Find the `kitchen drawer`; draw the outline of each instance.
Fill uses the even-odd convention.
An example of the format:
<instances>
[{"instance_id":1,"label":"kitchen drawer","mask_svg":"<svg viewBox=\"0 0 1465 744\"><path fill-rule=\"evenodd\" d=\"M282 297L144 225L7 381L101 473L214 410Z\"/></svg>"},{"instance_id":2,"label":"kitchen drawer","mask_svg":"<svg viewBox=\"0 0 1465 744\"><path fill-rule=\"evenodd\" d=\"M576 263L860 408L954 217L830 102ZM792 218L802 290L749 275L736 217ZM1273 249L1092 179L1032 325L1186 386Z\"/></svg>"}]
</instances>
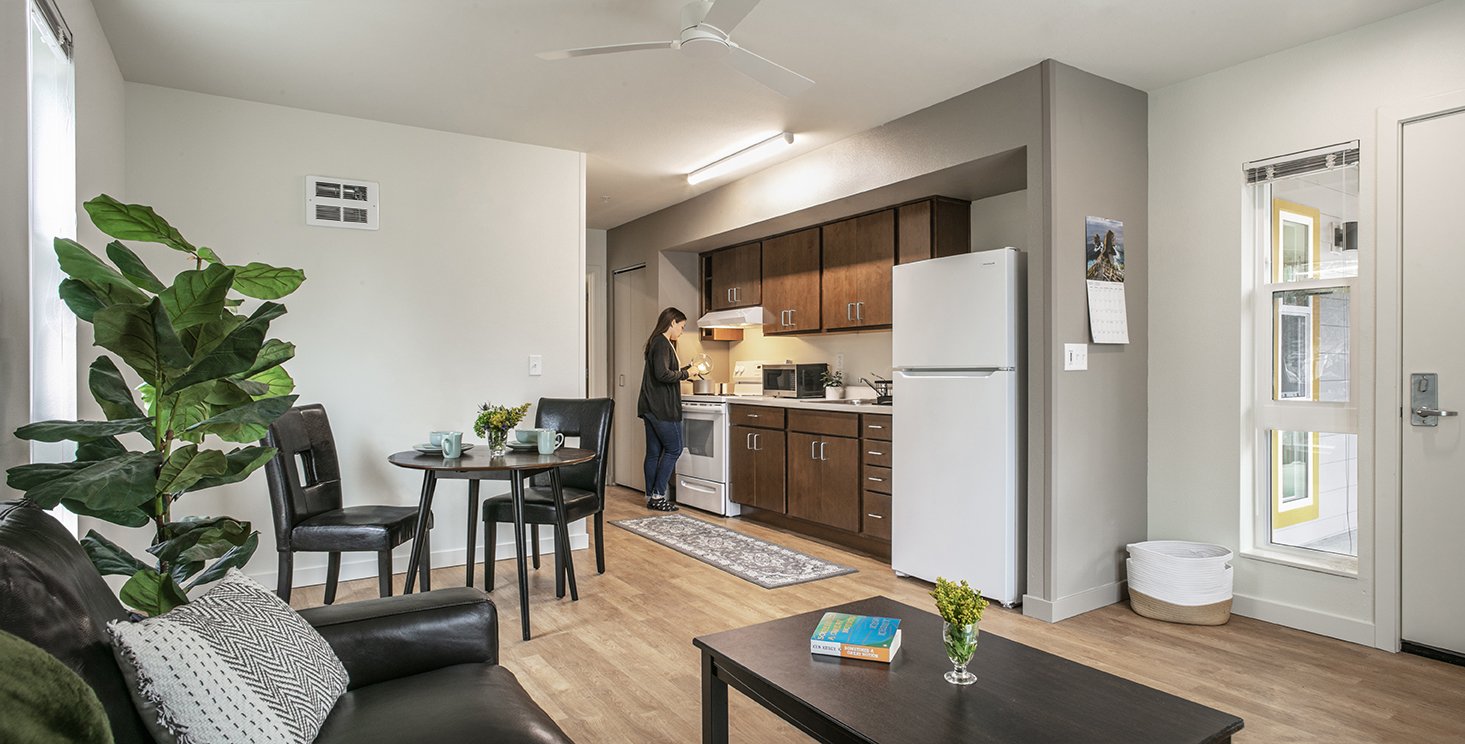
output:
<instances>
[{"instance_id":1,"label":"kitchen drawer","mask_svg":"<svg viewBox=\"0 0 1465 744\"><path fill-rule=\"evenodd\" d=\"M862 442L863 462L866 466L873 465L888 468L893 465L892 448L892 442L866 439Z\"/></svg>"},{"instance_id":2,"label":"kitchen drawer","mask_svg":"<svg viewBox=\"0 0 1465 744\"><path fill-rule=\"evenodd\" d=\"M788 430L793 431L847 437L859 437L860 426L857 415L833 412L789 410L787 416Z\"/></svg>"},{"instance_id":3,"label":"kitchen drawer","mask_svg":"<svg viewBox=\"0 0 1465 744\"><path fill-rule=\"evenodd\" d=\"M861 414L861 434L862 438L888 441L892 440L892 416L887 414Z\"/></svg>"},{"instance_id":4,"label":"kitchen drawer","mask_svg":"<svg viewBox=\"0 0 1465 744\"><path fill-rule=\"evenodd\" d=\"M892 468L866 464L863 470L863 488L870 491L875 491L887 494L891 493L891 481Z\"/></svg>"},{"instance_id":5,"label":"kitchen drawer","mask_svg":"<svg viewBox=\"0 0 1465 744\"><path fill-rule=\"evenodd\" d=\"M863 494L862 523L862 533L870 537L885 540L891 540L891 505L892 497L888 494L872 492L867 490Z\"/></svg>"},{"instance_id":6,"label":"kitchen drawer","mask_svg":"<svg viewBox=\"0 0 1465 744\"><path fill-rule=\"evenodd\" d=\"M785 422L785 413L784 409L776 407L733 404L730 408L731 425L751 426L764 428L783 429Z\"/></svg>"}]
</instances>

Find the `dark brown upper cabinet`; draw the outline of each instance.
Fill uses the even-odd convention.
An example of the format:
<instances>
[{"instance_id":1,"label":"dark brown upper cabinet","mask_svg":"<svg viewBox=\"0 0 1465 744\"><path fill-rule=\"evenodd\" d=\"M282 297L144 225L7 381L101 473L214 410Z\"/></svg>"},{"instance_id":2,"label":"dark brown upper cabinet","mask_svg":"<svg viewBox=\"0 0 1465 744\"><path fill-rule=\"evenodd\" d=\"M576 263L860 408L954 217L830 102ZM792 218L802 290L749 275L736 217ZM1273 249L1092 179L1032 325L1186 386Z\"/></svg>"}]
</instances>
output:
<instances>
[{"instance_id":1,"label":"dark brown upper cabinet","mask_svg":"<svg viewBox=\"0 0 1465 744\"><path fill-rule=\"evenodd\" d=\"M823 244L822 301L823 327L832 330L887 326L891 324L891 270L894 263L896 239L896 213L893 208L828 224L821 227Z\"/></svg>"},{"instance_id":2,"label":"dark brown upper cabinet","mask_svg":"<svg viewBox=\"0 0 1465 744\"><path fill-rule=\"evenodd\" d=\"M766 317L764 334L778 334L821 331L820 228L811 228L764 240L762 244L763 270L762 294Z\"/></svg>"},{"instance_id":3,"label":"dark brown upper cabinet","mask_svg":"<svg viewBox=\"0 0 1465 744\"><path fill-rule=\"evenodd\" d=\"M709 301L711 311L756 306L762 303L761 279L762 271L762 246L758 241L717 251L710 255L711 288Z\"/></svg>"},{"instance_id":4,"label":"dark brown upper cabinet","mask_svg":"<svg viewBox=\"0 0 1465 744\"><path fill-rule=\"evenodd\" d=\"M903 264L915 261L970 252L970 231L971 209L970 202L942 197L935 197L931 199L904 205L897 208L898 257L897 263Z\"/></svg>"}]
</instances>

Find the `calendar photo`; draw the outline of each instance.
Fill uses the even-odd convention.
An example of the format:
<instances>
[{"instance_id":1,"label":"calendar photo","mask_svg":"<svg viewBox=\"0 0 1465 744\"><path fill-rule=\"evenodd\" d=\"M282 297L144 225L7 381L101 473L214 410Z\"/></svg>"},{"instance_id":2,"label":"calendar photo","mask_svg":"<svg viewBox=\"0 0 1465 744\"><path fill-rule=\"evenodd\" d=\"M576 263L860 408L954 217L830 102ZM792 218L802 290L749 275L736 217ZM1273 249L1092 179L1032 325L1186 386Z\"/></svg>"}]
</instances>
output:
<instances>
[{"instance_id":1,"label":"calendar photo","mask_svg":"<svg viewBox=\"0 0 1465 744\"><path fill-rule=\"evenodd\" d=\"M1090 216L1086 218L1085 252L1086 260L1086 279L1091 280L1120 283L1124 282L1124 258L1123 221Z\"/></svg>"}]
</instances>

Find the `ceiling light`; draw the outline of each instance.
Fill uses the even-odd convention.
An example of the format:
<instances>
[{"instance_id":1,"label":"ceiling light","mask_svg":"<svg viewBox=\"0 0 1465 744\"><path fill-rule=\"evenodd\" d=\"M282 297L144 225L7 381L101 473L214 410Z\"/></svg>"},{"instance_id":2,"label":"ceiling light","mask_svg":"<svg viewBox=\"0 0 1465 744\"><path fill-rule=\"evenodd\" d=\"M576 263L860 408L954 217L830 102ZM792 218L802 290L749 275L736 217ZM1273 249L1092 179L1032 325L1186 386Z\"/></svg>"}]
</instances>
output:
<instances>
[{"instance_id":1,"label":"ceiling light","mask_svg":"<svg viewBox=\"0 0 1465 744\"><path fill-rule=\"evenodd\" d=\"M696 184L724 174L770 156L793 144L794 136L791 132L782 132L709 164L696 169L687 174L688 184Z\"/></svg>"}]
</instances>

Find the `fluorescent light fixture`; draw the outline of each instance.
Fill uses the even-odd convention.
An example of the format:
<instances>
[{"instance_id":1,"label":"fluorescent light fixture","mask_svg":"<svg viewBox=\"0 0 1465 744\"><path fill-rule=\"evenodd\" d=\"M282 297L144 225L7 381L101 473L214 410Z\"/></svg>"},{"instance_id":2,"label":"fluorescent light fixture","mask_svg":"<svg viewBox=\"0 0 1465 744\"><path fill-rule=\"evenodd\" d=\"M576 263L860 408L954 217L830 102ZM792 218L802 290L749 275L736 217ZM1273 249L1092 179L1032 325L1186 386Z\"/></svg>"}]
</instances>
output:
<instances>
[{"instance_id":1,"label":"fluorescent light fixture","mask_svg":"<svg viewBox=\"0 0 1465 744\"><path fill-rule=\"evenodd\" d=\"M687 174L688 184L696 184L727 173L756 161L764 159L782 150L782 147L792 145L794 141L794 135L790 132L782 132L697 169Z\"/></svg>"}]
</instances>

